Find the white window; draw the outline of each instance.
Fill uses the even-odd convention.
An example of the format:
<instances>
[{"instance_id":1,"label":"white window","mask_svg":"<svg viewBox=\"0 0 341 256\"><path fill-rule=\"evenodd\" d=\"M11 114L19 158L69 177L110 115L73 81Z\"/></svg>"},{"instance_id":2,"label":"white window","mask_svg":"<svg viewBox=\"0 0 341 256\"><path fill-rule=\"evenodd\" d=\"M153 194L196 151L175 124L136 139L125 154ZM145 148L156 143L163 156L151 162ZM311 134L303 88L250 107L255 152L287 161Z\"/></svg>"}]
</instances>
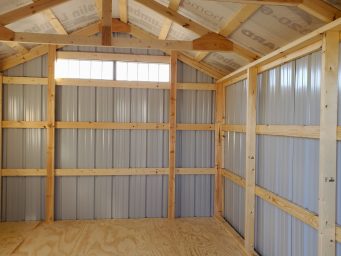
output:
<instances>
[{"instance_id":1,"label":"white window","mask_svg":"<svg viewBox=\"0 0 341 256\"><path fill-rule=\"evenodd\" d=\"M55 74L56 78L60 78L91 79L98 79L113 80L114 76L113 75L113 61L84 60L62 59L58 59L56 63Z\"/></svg>"},{"instance_id":2,"label":"white window","mask_svg":"<svg viewBox=\"0 0 341 256\"><path fill-rule=\"evenodd\" d=\"M169 82L169 64L151 63L145 63L127 62L117 61L116 64L116 79L123 81L140 81L163 82Z\"/></svg>"}]
</instances>

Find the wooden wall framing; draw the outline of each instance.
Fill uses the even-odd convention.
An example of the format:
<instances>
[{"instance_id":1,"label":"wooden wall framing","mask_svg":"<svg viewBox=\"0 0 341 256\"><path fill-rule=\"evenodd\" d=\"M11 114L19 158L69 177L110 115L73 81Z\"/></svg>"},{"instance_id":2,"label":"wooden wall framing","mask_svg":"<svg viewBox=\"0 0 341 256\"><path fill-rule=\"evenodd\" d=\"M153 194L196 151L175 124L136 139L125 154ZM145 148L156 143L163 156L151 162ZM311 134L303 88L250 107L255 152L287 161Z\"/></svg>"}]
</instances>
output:
<instances>
[{"instance_id":1,"label":"wooden wall framing","mask_svg":"<svg viewBox=\"0 0 341 256\"><path fill-rule=\"evenodd\" d=\"M175 175L216 175L216 168L176 168L175 162L176 138L176 130L191 131L214 131L216 128L215 124L196 124L176 123L176 94L177 90L201 90L215 91L216 87L214 83L177 83L177 69L178 53L174 52L169 56L152 56L146 55L144 60L144 55L123 54L78 52L83 59L95 59L118 60L165 63L170 63L171 79L170 83L148 82L112 81L91 79L56 79L54 73L56 60L58 57L65 58L77 58L74 52L57 52L57 47L51 44L48 48L48 77L22 77L0 76L1 80L5 84L9 86L16 85L30 85L47 86L48 93L47 104L47 121L22 121L4 120L0 121L0 133L2 128L7 129L47 129L47 164L46 169L0 169L0 177L46 177L45 198L46 196L46 214L45 218L48 223L54 221L54 178L57 176L108 176L127 175L131 176L140 175L168 175L169 179L168 204L168 216L170 219L175 218ZM122 130L169 130L169 168L123 168L93 169L55 169L54 163L55 151L55 129L109 129L113 130L117 129ZM169 115L169 122L165 123L145 123L89 122L68 122L55 120L55 100L56 86L83 86L121 88L136 88L143 89L147 88L156 89L169 90L170 94L169 100L170 104Z\"/></svg>"},{"instance_id":2,"label":"wooden wall framing","mask_svg":"<svg viewBox=\"0 0 341 256\"><path fill-rule=\"evenodd\" d=\"M224 87L235 84L242 80L247 79L248 88L247 99L247 120L246 125L233 125L225 124L220 127L222 131L246 133L246 179L240 177L230 170L222 169L222 176L245 189L245 248L249 255L254 255L254 205L255 196L259 197L317 230L318 230L318 255L336 255L335 242L341 242L341 226L336 226L336 177L337 141L341 139L341 127L337 125L339 54L339 46L341 38L341 19L338 19L317 30L234 72L217 81L217 89L222 82ZM322 50L322 60L320 120L320 126L284 125L256 125L256 109L255 94L250 93L257 82L257 74L316 51ZM256 134L316 139L320 139L319 198L319 215L309 211L302 207L255 184L254 176L255 160L255 142Z\"/></svg>"}]
</instances>

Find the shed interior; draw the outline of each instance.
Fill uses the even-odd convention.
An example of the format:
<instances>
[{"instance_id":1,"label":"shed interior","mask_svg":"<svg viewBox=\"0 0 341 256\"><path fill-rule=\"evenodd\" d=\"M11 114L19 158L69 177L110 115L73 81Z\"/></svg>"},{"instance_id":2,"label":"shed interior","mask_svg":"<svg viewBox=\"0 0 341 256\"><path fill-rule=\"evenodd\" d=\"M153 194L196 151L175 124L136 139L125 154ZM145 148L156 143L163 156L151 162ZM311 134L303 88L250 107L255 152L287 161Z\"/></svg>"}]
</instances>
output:
<instances>
[{"instance_id":1,"label":"shed interior","mask_svg":"<svg viewBox=\"0 0 341 256\"><path fill-rule=\"evenodd\" d=\"M340 59L341 3L333 0L67 0L0 0L0 255L264 255L341 256L341 153L340 149L341 131L341 70Z\"/></svg>"}]
</instances>

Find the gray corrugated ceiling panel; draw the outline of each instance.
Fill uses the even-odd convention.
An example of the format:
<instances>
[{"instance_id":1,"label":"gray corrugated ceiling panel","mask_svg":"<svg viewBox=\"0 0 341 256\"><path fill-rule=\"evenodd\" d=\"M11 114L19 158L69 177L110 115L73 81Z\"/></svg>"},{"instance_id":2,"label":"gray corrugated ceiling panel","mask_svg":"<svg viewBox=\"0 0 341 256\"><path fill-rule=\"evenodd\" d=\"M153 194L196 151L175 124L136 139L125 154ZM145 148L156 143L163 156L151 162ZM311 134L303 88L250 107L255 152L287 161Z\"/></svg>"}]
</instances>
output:
<instances>
[{"instance_id":1,"label":"gray corrugated ceiling panel","mask_svg":"<svg viewBox=\"0 0 341 256\"><path fill-rule=\"evenodd\" d=\"M2 218L9 221L22 220L40 220L44 218L45 200L45 195L44 186L45 179L41 177L9 177L3 180L3 214ZM46 132L42 129L6 129L3 133L3 168L44 168L46 164ZM46 116L46 100L42 100L48 95L45 87L32 85L28 86L16 85L4 85L4 120L14 120L37 121L45 120ZM14 76L33 76L40 77L46 75L46 70L41 67L46 64L46 57L40 57L24 64L18 66L7 71L5 75Z\"/></svg>"}]
</instances>

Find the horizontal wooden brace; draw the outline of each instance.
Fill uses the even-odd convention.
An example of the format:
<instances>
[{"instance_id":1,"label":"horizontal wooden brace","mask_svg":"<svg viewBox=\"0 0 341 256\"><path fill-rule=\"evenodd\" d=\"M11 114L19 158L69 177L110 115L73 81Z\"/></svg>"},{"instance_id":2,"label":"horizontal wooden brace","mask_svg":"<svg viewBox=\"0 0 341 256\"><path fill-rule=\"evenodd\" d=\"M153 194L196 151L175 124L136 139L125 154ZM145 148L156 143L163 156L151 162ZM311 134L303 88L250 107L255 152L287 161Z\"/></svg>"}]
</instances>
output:
<instances>
[{"instance_id":1,"label":"horizontal wooden brace","mask_svg":"<svg viewBox=\"0 0 341 256\"><path fill-rule=\"evenodd\" d=\"M99 169L95 168L91 169L86 169L70 168L68 169L55 169L55 176L122 176L151 175L169 175L169 168L115 168ZM3 177L19 177L40 176L42 177L47 175L46 169L2 169L1 172ZM213 168L176 168L176 175L214 175L215 169Z\"/></svg>"},{"instance_id":2,"label":"horizontal wooden brace","mask_svg":"<svg viewBox=\"0 0 341 256\"><path fill-rule=\"evenodd\" d=\"M48 127L48 122L46 121L2 121L2 128L9 128L24 129L28 129L32 128L33 129L44 129Z\"/></svg>"},{"instance_id":3,"label":"horizontal wooden brace","mask_svg":"<svg viewBox=\"0 0 341 256\"><path fill-rule=\"evenodd\" d=\"M319 126L292 125L256 125L256 133L259 135L283 136L287 137L310 138L315 139L319 139L320 134L320 130ZM234 132L245 133L246 125L233 125L223 124L222 127L222 131L229 132ZM337 131L337 139L341 141L341 127L338 127L336 133Z\"/></svg>"},{"instance_id":4,"label":"horizontal wooden brace","mask_svg":"<svg viewBox=\"0 0 341 256\"><path fill-rule=\"evenodd\" d=\"M133 38L111 38L111 44L103 44L101 36L96 36L88 37L88 36L69 34L71 35L51 34L32 33L22 32L15 32L13 38L13 34L9 35L4 33L0 35L0 41L12 41L22 43L44 44L63 45L93 46L124 48L149 49L172 50L183 51L181 50L190 51L196 50L205 51L216 51L229 52L233 51L233 44L225 39L225 43L218 42L210 44L206 42L203 43L200 39L193 41L170 40L148 39L144 40Z\"/></svg>"},{"instance_id":5,"label":"horizontal wooden brace","mask_svg":"<svg viewBox=\"0 0 341 256\"><path fill-rule=\"evenodd\" d=\"M149 82L127 81L110 80L92 79L84 79L64 78L60 78L56 80L57 85L62 86L84 86L95 87L130 88L136 88L147 89L145 88L154 89L169 89L170 87L168 82ZM12 85L47 85L47 78L43 77L19 77L3 76L3 84ZM182 90L216 90L216 85L213 83L177 83L177 89Z\"/></svg>"},{"instance_id":6,"label":"horizontal wooden brace","mask_svg":"<svg viewBox=\"0 0 341 256\"><path fill-rule=\"evenodd\" d=\"M55 175L58 176L120 176L125 175L129 176L142 175L167 175L170 169L166 168L115 168L113 169L56 169L55 171Z\"/></svg>"},{"instance_id":7,"label":"horizontal wooden brace","mask_svg":"<svg viewBox=\"0 0 341 256\"><path fill-rule=\"evenodd\" d=\"M170 56L161 56L147 55L127 54L111 53L89 52L82 52L62 51L58 51L57 54L57 58L60 59L66 59L89 60L113 61L115 61L136 62L157 63L162 63L169 64L170 62Z\"/></svg>"},{"instance_id":8,"label":"horizontal wooden brace","mask_svg":"<svg viewBox=\"0 0 341 256\"><path fill-rule=\"evenodd\" d=\"M60 86L77 86L94 87L98 87L121 88L130 88L151 89L169 89L170 87L169 83L167 82L150 82L128 81L107 80L93 79L81 79L63 78L60 78L56 79L56 84Z\"/></svg>"},{"instance_id":9,"label":"horizontal wooden brace","mask_svg":"<svg viewBox=\"0 0 341 256\"><path fill-rule=\"evenodd\" d=\"M176 126L176 130L181 130L194 131L198 131L205 130L214 131L215 129L215 124L191 124L177 123Z\"/></svg>"},{"instance_id":10,"label":"horizontal wooden brace","mask_svg":"<svg viewBox=\"0 0 341 256\"><path fill-rule=\"evenodd\" d=\"M47 85L48 79L49 78L31 77L17 77L3 76L3 84L24 85Z\"/></svg>"},{"instance_id":11,"label":"horizontal wooden brace","mask_svg":"<svg viewBox=\"0 0 341 256\"><path fill-rule=\"evenodd\" d=\"M270 203L285 212L316 229L318 229L318 215L292 202L278 195L259 186L256 186L255 191L255 195ZM222 173L224 177L241 187L245 188L245 179L235 174L232 171L224 169Z\"/></svg>"},{"instance_id":12,"label":"horizontal wooden brace","mask_svg":"<svg viewBox=\"0 0 341 256\"><path fill-rule=\"evenodd\" d=\"M1 169L2 176L5 177L15 177L20 176L18 177L24 176L28 176L26 177L33 176L46 176L47 174L47 170L45 169Z\"/></svg>"},{"instance_id":13,"label":"horizontal wooden brace","mask_svg":"<svg viewBox=\"0 0 341 256\"><path fill-rule=\"evenodd\" d=\"M63 129L106 129L127 130L168 130L169 128L169 124L167 123L126 123L104 122L73 122L57 121L56 124L56 128Z\"/></svg>"},{"instance_id":14,"label":"horizontal wooden brace","mask_svg":"<svg viewBox=\"0 0 341 256\"><path fill-rule=\"evenodd\" d=\"M180 90L212 90L216 90L216 84L208 83L177 83L177 89Z\"/></svg>"}]
</instances>

